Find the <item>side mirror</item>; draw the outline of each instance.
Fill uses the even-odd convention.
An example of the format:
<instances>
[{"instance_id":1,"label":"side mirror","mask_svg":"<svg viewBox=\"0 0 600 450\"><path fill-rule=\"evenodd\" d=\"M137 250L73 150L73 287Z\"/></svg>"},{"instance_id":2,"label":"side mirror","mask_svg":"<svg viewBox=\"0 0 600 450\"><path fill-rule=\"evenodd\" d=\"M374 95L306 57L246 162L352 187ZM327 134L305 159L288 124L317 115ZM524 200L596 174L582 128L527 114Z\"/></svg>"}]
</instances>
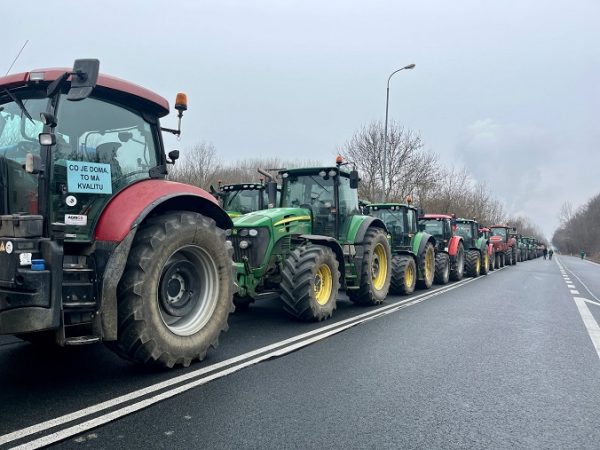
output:
<instances>
[{"instance_id":1,"label":"side mirror","mask_svg":"<svg viewBox=\"0 0 600 450\"><path fill-rule=\"evenodd\" d=\"M56 143L56 138L55 134L51 133L40 133L38 137L39 142L41 146L54 146Z\"/></svg>"},{"instance_id":2,"label":"side mirror","mask_svg":"<svg viewBox=\"0 0 600 450\"><path fill-rule=\"evenodd\" d=\"M267 195L268 199L268 208L272 208L277 206L277 194L278 190L277 183L276 181L268 181L266 184Z\"/></svg>"},{"instance_id":3,"label":"side mirror","mask_svg":"<svg viewBox=\"0 0 600 450\"><path fill-rule=\"evenodd\" d=\"M353 189L358 189L358 185L360 180L358 171L353 169L350 173L349 182L350 180L350 188Z\"/></svg>"},{"instance_id":4,"label":"side mirror","mask_svg":"<svg viewBox=\"0 0 600 450\"><path fill-rule=\"evenodd\" d=\"M175 161L179 159L180 154L179 150L173 150L169 152L168 155L169 160L166 162L169 164L175 164Z\"/></svg>"},{"instance_id":5,"label":"side mirror","mask_svg":"<svg viewBox=\"0 0 600 450\"><path fill-rule=\"evenodd\" d=\"M55 116L49 113L43 112L41 113L40 114L40 118L43 124L50 127L51 128L55 128L57 125L57 121Z\"/></svg>"},{"instance_id":6,"label":"side mirror","mask_svg":"<svg viewBox=\"0 0 600 450\"><path fill-rule=\"evenodd\" d=\"M72 74L71 87L68 94L67 99L71 101L79 101L89 97L96 85L99 73L99 60L95 59L80 59L75 61Z\"/></svg>"},{"instance_id":7,"label":"side mirror","mask_svg":"<svg viewBox=\"0 0 600 450\"><path fill-rule=\"evenodd\" d=\"M424 209L422 208L418 208L417 211L418 217L420 217L424 215Z\"/></svg>"},{"instance_id":8,"label":"side mirror","mask_svg":"<svg viewBox=\"0 0 600 450\"><path fill-rule=\"evenodd\" d=\"M422 232L426 230L426 225L423 223L419 223L418 226L418 230Z\"/></svg>"},{"instance_id":9,"label":"side mirror","mask_svg":"<svg viewBox=\"0 0 600 450\"><path fill-rule=\"evenodd\" d=\"M1 115L0 116L0 135L1 135L5 127L7 122L5 118ZM0 106L0 113L3 109L2 106L1 108Z\"/></svg>"}]
</instances>

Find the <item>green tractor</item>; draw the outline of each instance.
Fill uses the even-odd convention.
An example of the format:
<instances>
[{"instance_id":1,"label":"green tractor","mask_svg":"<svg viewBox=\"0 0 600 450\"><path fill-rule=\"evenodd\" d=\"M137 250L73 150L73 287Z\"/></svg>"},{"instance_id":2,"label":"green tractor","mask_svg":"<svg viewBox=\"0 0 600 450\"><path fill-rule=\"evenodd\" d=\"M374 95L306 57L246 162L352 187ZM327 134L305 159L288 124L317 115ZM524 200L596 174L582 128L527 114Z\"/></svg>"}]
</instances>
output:
<instances>
[{"instance_id":1,"label":"green tractor","mask_svg":"<svg viewBox=\"0 0 600 450\"><path fill-rule=\"evenodd\" d=\"M366 206L369 214L382 220L391 235L393 256L392 264L391 293L404 295L412 293L417 285L421 288L427 289L431 287L434 281L435 271L435 250L436 242L434 237L428 233L419 230L418 221L418 210L409 204L391 203L376 203Z\"/></svg>"},{"instance_id":2,"label":"green tractor","mask_svg":"<svg viewBox=\"0 0 600 450\"><path fill-rule=\"evenodd\" d=\"M458 218L456 221L456 234L463 237L465 252L466 250L465 261L465 269L467 276L476 277L482 275L486 275L489 271L490 266L488 246L489 242L483 234L479 232L480 227L478 223L475 219L470 219Z\"/></svg>"},{"instance_id":3,"label":"green tractor","mask_svg":"<svg viewBox=\"0 0 600 450\"><path fill-rule=\"evenodd\" d=\"M359 179L357 170L350 171L339 157L335 166L326 167L287 169L279 172L282 181L280 207L253 212L236 218L228 239L233 248L237 283L239 290L234 299L237 308L244 308L257 299L280 296L285 311L299 320L316 321L330 318L335 310L339 288L343 288L353 303L363 305L376 305L382 303L388 294L390 283L391 250L385 224L378 218L366 216L360 213L357 191Z\"/></svg>"},{"instance_id":4,"label":"green tractor","mask_svg":"<svg viewBox=\"0 0 600 450\"><path fill-rule=\"evenodd\" d=\"M220 180L218 183L218 190L211 185L209 190L213 196L218 199L223 209L225 209L230 217L233 218L252 212L274 207L279 196L279 191L276 183L270 174L262 169L258 169L259 173L263 174L267 180L267 184L262 180L259 182L254 182L231 184L224 185ZM269 202L269 190L275 190L275 198L273 202Z\"/></svg>"}]
</instances>

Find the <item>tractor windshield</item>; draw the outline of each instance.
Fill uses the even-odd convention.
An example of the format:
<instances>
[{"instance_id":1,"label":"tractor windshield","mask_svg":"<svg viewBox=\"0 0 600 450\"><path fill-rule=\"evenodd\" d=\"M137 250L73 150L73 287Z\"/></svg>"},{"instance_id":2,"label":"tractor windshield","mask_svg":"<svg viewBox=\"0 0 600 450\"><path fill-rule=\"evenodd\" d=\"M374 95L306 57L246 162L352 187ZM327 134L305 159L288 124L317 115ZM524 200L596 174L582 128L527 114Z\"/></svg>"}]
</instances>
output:
<instances>
[{"instance_id":1,"label":"tractor windshield","mask_svg":"<svg viewBox=\"0 0 600 450\"><path fill-rule=\"evenodd\" d=\"M444 223L442 220L432 219L424 219L420 220L420 225L424 226L424 231L428 233L437 238L442 238L443 240L444 234Z\"/></svg>"},{"instance_id":2,"label":"tractor windshield","mask_svg":"<svg viewBox=\"0 0 600 450\"><path fill-rule=\"evenodd\" d=\"M238 212L242 214L246 214L261 209L261 205L267 204L265 189L245 189L241 190L227 191L223 193L223 208L228 211ZM260 196L264 197L262 203L261 201Z\"/></svg>"},{"instance_id":3,"label":"tractor windshield","mask_svg":"<svg viewBox=\"0 0 600 450\"><path fill-rule=\"evenodd\" d=\"M285 182L285 188L282 199L282 206L295 207L306 207L310 209L327 208L331 209L334 205L334 178L327 175L324 177L317 175L290 175Z\"/></svg>"},{"instance_id":4,"label":"tractor windshield","mask_svg":"<svg viewBox=\"0 0 600 450\"><path fill-rule=\"evenodd\" d=\"M25 213L37 213L38 176L23 171L23 165L28 154L39 155L40 147L38 140L38 134L43 130L43 125L40 119L40 113L47 110L48 100L41 98L21 98L22 102L32 119L27 118L21 108L13 101L8 102L0 105L0 214Z\"/></svg>"},{"instance_id":5,"label":"tractor windshield","mask_svg":"<svg viewBox=\"0 0 600 450\"><path fill-rule=\"evenodd\" d=\"M470 222L457 222L456 234L466 240L470 240L473 239L472 226Z\"/></svg>"},{"instance_id":6,"label":"tractor windshield","mask_svg":"<svg viewBox=\"0 0 600 450\"><path fill-rule=\"evenodd\" d=\"M494 236L499 236L503 239L501 240L506 240L507 236L507 230L504 228L492 228L491 231L491 235Z\"/></svg>"}]
</instances>

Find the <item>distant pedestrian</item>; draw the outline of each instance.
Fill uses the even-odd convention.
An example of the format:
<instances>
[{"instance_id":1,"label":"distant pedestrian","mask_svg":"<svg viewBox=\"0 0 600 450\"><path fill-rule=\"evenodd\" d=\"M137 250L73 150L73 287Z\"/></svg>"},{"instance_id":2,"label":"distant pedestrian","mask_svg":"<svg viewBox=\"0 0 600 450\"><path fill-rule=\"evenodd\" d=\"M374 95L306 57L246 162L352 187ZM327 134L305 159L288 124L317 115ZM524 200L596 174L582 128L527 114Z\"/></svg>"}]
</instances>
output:
<instances>
[{"instance_id":1,"label":"distant pedestrian","mask_svg":"<svg viewBox=\"0 0 600 450\"><path fill-rule=\"evenodd\" d=\"M553 249L550 249L549 252L549 260L552 260L553 253L554 253Z\"/></svg>"},{"instance_id":2,"label":"distant pedestrian","mask_svg":"<svg viewBox=\"0 0 600 450\"><path fill-rule=\"evenodd\" d=\"M585 257L585 252L586 251L582 250L581 249L580 254L581 259L584 259Z\"/></svg>"},{"instance_id":3,"label":"distant pedestrian","mask_svg":"<svg viewBox=\"0 0 600 450\"><path fill-rule=\"evenodd\" d=\"M547 258L548 251L546 247L544 247L543 252L543 257L545 261Z\"/></svg>"}]
</instances>

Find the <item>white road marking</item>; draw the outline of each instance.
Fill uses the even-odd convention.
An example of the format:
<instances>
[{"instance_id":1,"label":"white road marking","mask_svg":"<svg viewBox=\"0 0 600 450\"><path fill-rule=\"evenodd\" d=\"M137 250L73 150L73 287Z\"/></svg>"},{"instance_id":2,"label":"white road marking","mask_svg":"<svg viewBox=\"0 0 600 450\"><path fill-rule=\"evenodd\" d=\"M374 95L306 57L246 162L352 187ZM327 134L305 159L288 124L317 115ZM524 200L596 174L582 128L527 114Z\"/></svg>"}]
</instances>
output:
<instances>
[{"instance_id":1,"label":"white road marking","mask_svg":"<svg viewBox=\"0 0 600 450\"><path fill-rule=\"evenodd\" d=\"M590 295L591 296L597 301L600 302L600 298L599 298L595 295L594 294L581 279L578 275L573 272L574 271L569 270L569 271L582 285Z\"/></svg>"},{"instance_id":2,"label":"white road marking","mask_svg":"<svg viewBox=\"0 0 600 450\"><path fill-rule=\"evenodd\" d=\"M585 326L591 339L597 354L600 359L600 328L597 323L586 304L587 299L580 297L574 297L574 300L577 306Z\"/></svg>"},{"instance_id":3,"label":"white road marking","mask_svg":"<svg viewBox=\"0 0 600 450\"><path fill-rule=\"evenodd\" d=\"M585 299L586 302L590 304L597 305L595 306L600 306L600 303L593 301L594 300Z\"/></svg>"},{"instance_id":4,"label":"white road marking","mask_svg":"<svg viewBox=\"0 0 600 450\"><path fill-rule=\"evenodd\" d=\"M572 294L576 295L580 295L579 291L575 289L571 289L570 292Z\"/></svg>"},{"instance_id":5,"label":"white road marking","mask_svg":"<svg viewBox=\"0 0 600 450\"><path fill-rule=\"evenodd\" d=\"M157 402L198 386L269 358L286 354L359 324L388 314L457 288L474 281L485 278L481 277L468 279L446 286L371 311L287 339L188 373L132 392L38 424L0 436L1 445L44 431L105 410L142 397L183 382L243 361L261 354L260 356L224 370L142 401L93 419L21 445L15 448L32 449L54 443L147 407ZM487 275L496 273L505 268L501 268Z\"/></svg>"},{"instance_id":6,"label":"white road marking","mask_svg":"<svg viewBox=\"0 0 600 450\"><path fill-rule=\"evenodd\" d=\"M224 370L166 391L159 394L89 420L25 443L13 448L13 450L32 450L52 444L105 424L132 413L148 407L158 402L168 399L191 389L258 363L271 358L282 356L343 331L364 322L388 315L396 311L413 305L451 290L482 278L472 278L443 290L438 290L420 298L397 303L391 308L385 310L379 309L376 314L317 335L312 337L261 355L254 359L248 360Z\"/></svg>"},{"instance_id":7,"label":"white road marking","mask_svg":"<svg viewBox=\"0 0 600 450\"><path fill-rule=\"evenodd\" d=\"M567 284L567 287L573 289L576 287L572 284Z\"/></svg>"}]
</instances>

